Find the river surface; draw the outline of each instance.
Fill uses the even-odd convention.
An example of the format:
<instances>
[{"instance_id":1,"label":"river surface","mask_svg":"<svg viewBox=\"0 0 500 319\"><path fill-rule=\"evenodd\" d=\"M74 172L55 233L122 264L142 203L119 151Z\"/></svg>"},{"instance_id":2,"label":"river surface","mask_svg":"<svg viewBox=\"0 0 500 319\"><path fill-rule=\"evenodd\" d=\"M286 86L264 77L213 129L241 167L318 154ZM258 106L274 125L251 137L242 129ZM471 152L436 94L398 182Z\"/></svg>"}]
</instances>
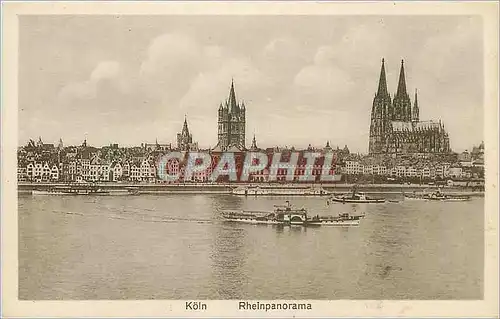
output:
<instances>
[{"instance_id":1,"label":"river surface","mask_svg":"<svg viewBox=\"0 0 500 319\"><path fill-rule=\"evenodd\" d=\"M274 204L282 204L285 198L246 198L229 195L207 195L80 196L19 196L19 298L32 300L165 299L483 299L484 229L484 198L474 198L468 202L438 202L410 201L395 203L354 205L337 203L327 205L325 198L289 198L293 205L306 207L312 214L335 215L342 211L367 212L359 227L346 228L324 227L320 228L282 227L225 223L221 221L219 209L271 210Z\"/></svg>"}]
</instances>

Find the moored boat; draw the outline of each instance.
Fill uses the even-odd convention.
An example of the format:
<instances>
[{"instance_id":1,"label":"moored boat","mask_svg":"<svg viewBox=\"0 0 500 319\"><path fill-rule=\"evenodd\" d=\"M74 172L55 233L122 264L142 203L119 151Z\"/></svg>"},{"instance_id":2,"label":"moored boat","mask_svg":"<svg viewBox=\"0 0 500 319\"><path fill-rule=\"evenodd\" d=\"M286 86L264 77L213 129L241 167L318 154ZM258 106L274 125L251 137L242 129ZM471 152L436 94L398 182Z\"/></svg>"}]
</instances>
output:
<instances>
[{"instance_id":1,"label":"moored boat","mask_svg":"<svg viewBox=\"0 0 500 319\"><path fill-rule=\"evenodd\" d=\"M44 190L33 190L31 195L75 195L73 196L82 195L103 195L118 194L120 193L115 191L113 192L107 191L94 186L76 187L70 186L72 187L54 187ZM128 193L128 191L125 192Z\"/></svg>"},{"instance_id":2,"label":"moored boat","mask_svg":"<svg viewBox=\"0 0 500 319\"><path fill-rule=\"evenodd\" d=\"M64 190L50 189L46 190L34 190L31 192L33 196L34 195L77 195L77 193Z\"/></svg>"},{"instance_id":3,"label":"moored boat","mask_svg":"<svg viewBox=\"0 0 500 319\"><path fill-rule=\"evenodd\" d=\"M232 194L236 195L249 196L322 196L329 195L327 191L321 187L311 187L300 185L286 186L276 185L278 186L264 185L259 185L257 186L245 186L236 188L232 190Z\"/></svg>"}]
</instances>

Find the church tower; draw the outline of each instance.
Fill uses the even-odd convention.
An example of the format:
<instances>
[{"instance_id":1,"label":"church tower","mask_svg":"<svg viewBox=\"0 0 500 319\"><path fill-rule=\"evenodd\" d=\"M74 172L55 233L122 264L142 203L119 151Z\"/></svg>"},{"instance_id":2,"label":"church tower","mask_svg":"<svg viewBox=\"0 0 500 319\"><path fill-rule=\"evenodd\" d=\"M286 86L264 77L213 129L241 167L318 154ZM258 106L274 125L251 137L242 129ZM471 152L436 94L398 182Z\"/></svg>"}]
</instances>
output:
<instances>
[{"instance_id":1,"label":"church tower","mask_svg":"<svg viewBox=\"0 0 500 319\"><path fill-rule=\"evenodd\" d=\"M193 143L192 138L192 134L190 134L187 121L187 119L185 116L183 127L181 133L177 133L177 148L182 151L189 151Z\"/></svg>"},{"instance_id":2,"label":"church tower","mask_svg":"<svg viewBox=\"0 0 500 319\"><path fill-rule=\"evenodd\" d=\"M238 103L236 97L234 86L234 81L232 81L228 99L224 104L221 103L218 110L218 143L217 147L223 151L233 147L243 150L245 149L245 137L246 115L246 108L244 102Z\"/></svg>"},{"instance_id":3,"label":"church tower","mask_svg":"<svg viewBox=\"0 0 500 319\"><path fill-rule=\"evenodd\" d=\"M410 122L412 114L411 109L411 102L408 94L406 88L406 84L404 66L404 62L402 59L397 91L393 101L393 109L392 120L397 121Z\"/></svg>"},{"instance_id":4,"label":"church tower","mask_svg":"<svg viewBox=\"0 0 500 319\"><path fill-rule=\"evenodd\" d=\"M382 63L379 81L378 90L374 97L371 115L370 133L369 142L369 154L376 154L385 152L386 140L386 133L390 128L390 115L392 112L391 98L387 89L387 84L384 59L382 59Z\"/></svg>"}]
</instances>

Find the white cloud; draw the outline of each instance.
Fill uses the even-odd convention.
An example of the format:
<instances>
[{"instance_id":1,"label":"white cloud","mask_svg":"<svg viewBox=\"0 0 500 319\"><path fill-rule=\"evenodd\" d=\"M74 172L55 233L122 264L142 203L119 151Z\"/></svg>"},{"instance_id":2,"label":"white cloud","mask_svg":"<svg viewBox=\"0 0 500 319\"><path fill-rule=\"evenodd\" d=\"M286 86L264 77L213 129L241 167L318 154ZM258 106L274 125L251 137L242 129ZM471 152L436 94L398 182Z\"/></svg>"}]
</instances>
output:
<instances>
[{"instance_id":1,"label":"white cloud","mask_svg":"<svg viewBox=\"0 0 500 319\"><path fill-rule=\"evenodd\" d=\"M345 102L346 97L352 95L355 91L355 87L351 78L350 74L337 64L334 58L335 54L335 48L327 46L323 46L317 49L314 60L314 64L306 66L297 73L294 79L294 84L293 95L297 103L311 104L316 109L344 108L349 106Z\"/></svg>"},{"instance_id":2,"label":"white cloud","mask_svg":"<svg viewBox=\"0 0 500 319\"><path fill-rule=\"evenodd\" d=\"M196 42L191 38L185 35L176 33L167 33L153 39L147 50L147 57L141 65L140 73L146 76L160 72L166 71L170 68L179 69L183 67L197 62L200 52L200 48Z\"/></svg>"},{"instance_id":3,"label":"white cloud","mask_svg":"<svg viewBox=\"0 0 500 319\"><path fill-rule=\"evenodd\" d=\"M90 81L94 83L104 79L111 79L115 78L119 76L121 70L120 65L117 61L104 61L99 63L96 67L91 73L90 77Z\"/></svg>"},{"instance_id":4,"label":"white cloud","mask_svg":"<svg viewBox=\"0 0 500 319\"><path fill-rule=\"evenodd\" d=\"M250 60L242 58L231 58L218 68L207 72L201 73L192 81L189 89L179 102L180 108L194 114L198 113L210 115L216 114L219 104L225 102L228 96L231 80L234 79L235 83L235 89L238 100L246 100L246 105L255 109L257 106L251 101L258 98L270 83L267 75L262 73L254 66Z\"/></svg>"},{"instance_id":5,"label":"white cloud","mask_svg":"<svg viewBox=\"0 0 500 319\"><path fill-rule=\"evenodd\" d=\"M117 61L103 61L98 63L89 76L89 79L79 82L70 83L64 86L60 91L58 96L59 102L66 103L70 102L74 99L91 99L96 98L98 86L100 81L108 80L112 81L118 79L121 70L120 65ZM115 83L121 88L122 81Z\"/></svg>"}]
</instances>

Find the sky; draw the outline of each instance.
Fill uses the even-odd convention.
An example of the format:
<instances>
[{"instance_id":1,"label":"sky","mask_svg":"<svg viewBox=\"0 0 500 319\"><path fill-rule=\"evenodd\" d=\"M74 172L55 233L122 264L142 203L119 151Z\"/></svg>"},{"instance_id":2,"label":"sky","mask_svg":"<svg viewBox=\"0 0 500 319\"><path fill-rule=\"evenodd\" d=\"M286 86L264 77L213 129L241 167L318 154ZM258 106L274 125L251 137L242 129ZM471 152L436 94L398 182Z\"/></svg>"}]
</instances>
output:
<instances>
[{"instance_id":1,"label":"sky","mask_svg":"<svg viewBox=\"0 0 500 319\"><path fill-rule=\"evenodd\" d=\"M462 151L480 143L483 138L483 35L481 18L468 16L163 16L57 16L20 16L19 18L19 144L24 145L30 139L41 137L45 143L57 143L61 137L66 145L80 144L85 138L90 145L99 146L117 143L126 147L143 143L174 143L186 115L193 138L203 148L214 147L217 142L217 112L219 104L227 99L233 78L237 99L245 102L247 113L246 140L249 147L254 133L259 147L284 146L304 147L310 144L321 147L329 140L332 147L346 145L354 152L367 153L371 109L378 82L382 57L385 61L389 92L394 95L397 87L401 58L405 61L406 83L411 100L417 88L421 120L443 120L449 133L452 150Z\"/></svg>"}]
</instances>

